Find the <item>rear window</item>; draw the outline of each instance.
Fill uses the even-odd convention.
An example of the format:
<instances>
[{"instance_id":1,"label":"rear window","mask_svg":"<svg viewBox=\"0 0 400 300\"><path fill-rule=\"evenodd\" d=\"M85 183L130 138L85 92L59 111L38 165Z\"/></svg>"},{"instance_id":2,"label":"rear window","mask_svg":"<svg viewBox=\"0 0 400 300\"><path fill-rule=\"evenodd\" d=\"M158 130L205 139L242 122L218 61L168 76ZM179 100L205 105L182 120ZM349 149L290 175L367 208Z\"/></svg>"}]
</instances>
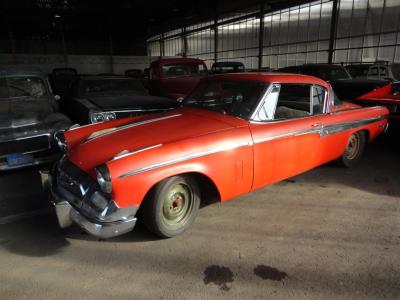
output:
<instances>
[{"instance_id":1,"label":"rear window","mask_svg":"<svg viewBox=\"0 0 400 300\"><path fill-rule=\"evenodd\" d=\"M205 74L206 70L203 64L188 64L181 63L177 64L166 64L162 66L162 73L164 77L172 77L181 76L196 75Z\"/></svg>"}]
</instances>

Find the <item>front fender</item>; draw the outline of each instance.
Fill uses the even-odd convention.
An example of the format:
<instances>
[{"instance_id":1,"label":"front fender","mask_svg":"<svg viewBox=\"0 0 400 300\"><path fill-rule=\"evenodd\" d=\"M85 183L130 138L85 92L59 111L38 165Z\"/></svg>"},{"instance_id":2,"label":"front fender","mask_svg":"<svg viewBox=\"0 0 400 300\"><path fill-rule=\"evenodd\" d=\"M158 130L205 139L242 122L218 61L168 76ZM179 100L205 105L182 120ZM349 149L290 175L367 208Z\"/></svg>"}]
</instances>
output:
<instances>
[{"instance_id":1,"label":"front fender","mask_svg":"<svg viewBox=\"0 0 400 300\"><path fill-rule=\"evenodd\" d=\"M237 128L227 136L226 132L203 136L187 141L183 141L154 148L148 151L141 152L119 159L110 160L107 164L111 174L113 189L113 196L118 205L122 207L133 205L139 205L151 188L161 181L172 176L188 173L199 173L209 178L215 185L221 196L221 201L249 192L251 188L253 177L253 148L248 127Z\"/></svg>"}]
</instances>

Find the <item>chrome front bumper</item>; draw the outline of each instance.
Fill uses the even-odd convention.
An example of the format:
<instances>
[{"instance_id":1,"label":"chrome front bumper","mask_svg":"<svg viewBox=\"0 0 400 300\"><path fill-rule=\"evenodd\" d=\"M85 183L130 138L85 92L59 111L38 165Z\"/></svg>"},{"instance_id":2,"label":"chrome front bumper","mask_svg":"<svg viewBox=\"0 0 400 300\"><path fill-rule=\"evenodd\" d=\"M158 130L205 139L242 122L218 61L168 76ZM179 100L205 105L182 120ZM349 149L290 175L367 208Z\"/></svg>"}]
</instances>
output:
<instances>
[{"instance_id":1,"label":"chrome front bumper","mask_svg":"<svg viewBox=\"0 0 400 300\"><path fill-rule=\"evenodd\" d=\"M48 191L51 199L50 200L55 207L55 209L59 225L62 228L66 228L75 223L91 235L104 239L115 237L133 230L137 220L134 216L138 208L137 206L133 206L127 217L120 214L121 219L109 222L104 222L91 218L85 216L74 207L66 200L59 195L53 185L52 181L52 177L48 171L40 171L43 188Z\"/></svg>"}]
</instances>

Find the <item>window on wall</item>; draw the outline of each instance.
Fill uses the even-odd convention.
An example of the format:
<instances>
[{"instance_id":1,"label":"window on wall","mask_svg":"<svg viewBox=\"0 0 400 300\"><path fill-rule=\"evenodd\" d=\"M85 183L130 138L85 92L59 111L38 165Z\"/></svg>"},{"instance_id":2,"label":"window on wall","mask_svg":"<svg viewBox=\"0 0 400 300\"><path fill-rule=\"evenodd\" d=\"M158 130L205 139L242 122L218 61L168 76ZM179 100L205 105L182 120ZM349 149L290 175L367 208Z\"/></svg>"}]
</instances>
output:
<instances>
[{"instance_id":1,"label":"window on wall","mask_svg":"<svg viewBox=\"0 0 400 300\"><path fill-rule=\"evenodd\" d=\"M164 55L167 56L181 56L183 53L182 41L182 37L178 36L180 37L169 38L165 39L164 42Z\"/></svg>"},{"instance_id":2,"label":"window on wall","mask_svg":"<svg viewBox=\"0 0 400 300\"><path fill-rule=\"evenodd\" d=\"M328 54L330 27L332 10L332 1L317 1L308 4L297 6L264 15L264 34L263 57L263 66L274 68L279 68L294 65L298 65L306 63L328 62Z\"/></svg>"},{"instance_id":3,"label":"window on wall","mask_svg":"<svg viewBox=\"0 0 400 300\"><path fill-rule=\"evenodd\" d=\"M187 57L199 58L205 61L209 68L214 60L214 30L210 29L206 29L198 32L191 33L187 35L186 39L187 47Z\"/></svg>"},{"instance_id":4,"label":"window on wall","mask_svg":"<svg viewBox=\"0 0 400 300\"><path fill-rule=\"evenodd\" d=\"M279 68L307 63L328 63L328 57L331 21L333 5L333 0L320 0L264 14L263 23L262 67ZM391 62L400 62L400 0L338 0L337 24L333 58L335 63L368 62L373 62L377 60L383 60ZM260 18L256 15L259 11L259 6L248 10L239 11L229 15L223 15L218 18L216 26L217 31L214 30L214 19L201 23L186 26L186 46L184 43L183 28L164 33L164 55L173 56L182 54L185 48L189 57L196 57L205 60L209 67L214 61L215 53L218 61L238 61L243 63L246 68L257 68L259 61ZM160 55L160 36L148 40L148 53L154 56ZM218 32L217 49L214 44L215 32Z\"/></svg>"},{"instance_id":5,"label":"window on wall","mask_svg":"<svg viewBox=\"0 0 400 300\"><path fill-rule=\"evenodd\" d=\"M366 62L374 62L377 60L383 60L392 62L399 60L400 44L399 34L400 26L400 4L398 0L339 0L337 33L335 42L334 61L339 63Z\"/></svg>"},{"instance_id":6,"label":"window on wall","mask_svg":"<svg viewBox=\"0 0 400 300\"><path fill-rule=\"evenodd\" d=\"M260 25L258 18L254 17L223 25L218 26L218 44L217 55L218 61L238 61L243 63L246 68L256 68L258 64L259 27Z\"/></svg>"}]
</instances>

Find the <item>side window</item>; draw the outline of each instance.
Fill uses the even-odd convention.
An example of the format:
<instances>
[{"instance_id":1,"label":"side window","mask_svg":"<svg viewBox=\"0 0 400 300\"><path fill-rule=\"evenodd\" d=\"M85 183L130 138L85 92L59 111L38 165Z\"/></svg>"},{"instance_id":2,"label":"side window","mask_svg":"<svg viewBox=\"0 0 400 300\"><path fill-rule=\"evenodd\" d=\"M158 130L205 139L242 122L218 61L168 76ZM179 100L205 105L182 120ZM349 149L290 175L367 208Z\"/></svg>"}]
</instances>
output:
<instances>
[{"instance_id":1,"label":"side window","mask_svg":"<svg viewBox=\"0 0 400 300\"><path fill-rule=\"evenodd\" d=\"M195 73L200 74L205 74L206 72L206 70L203 64L198 64L196 67Z\"/></svg>"},{"instance_id":2,"label":"side window","mask_svg":"<svg viewBox=\"0 0 400 300\"><path fill-rule=\"evenodd\" d=\"M307 84L281 84L281 86L276 108L275 112L274 119L285 119L305 117L311 115L311 94L310 96L311 89L311 85Z\"/></svg>"},{"instance_id":3,"label":"side window","mask_svg":"<svg viewBox=\"0 0 400 300\"><path fill-rule=\"evenodd\" d=\"M273 118L276 104L279 94L280 86L278 85L273 85L272 89L271 90L265 99L263 104L260 108L257 115L256 120L261 121L265 121L274 119Z\"/></svg>"},{"instance_id":4,"label":"side window","mask_svg":"<svg viewBox=\"0 0 400 300\"><path fill-rule=\"evenodd\" d=\"M312 99L313 97L312 106L312 112L310 112L314 115L318 114L322 114L324 111L324 106L325 100L327 93L325 89L325 88L318 86L313 86L312 89Z\"/></svg>"}]
</instances>

